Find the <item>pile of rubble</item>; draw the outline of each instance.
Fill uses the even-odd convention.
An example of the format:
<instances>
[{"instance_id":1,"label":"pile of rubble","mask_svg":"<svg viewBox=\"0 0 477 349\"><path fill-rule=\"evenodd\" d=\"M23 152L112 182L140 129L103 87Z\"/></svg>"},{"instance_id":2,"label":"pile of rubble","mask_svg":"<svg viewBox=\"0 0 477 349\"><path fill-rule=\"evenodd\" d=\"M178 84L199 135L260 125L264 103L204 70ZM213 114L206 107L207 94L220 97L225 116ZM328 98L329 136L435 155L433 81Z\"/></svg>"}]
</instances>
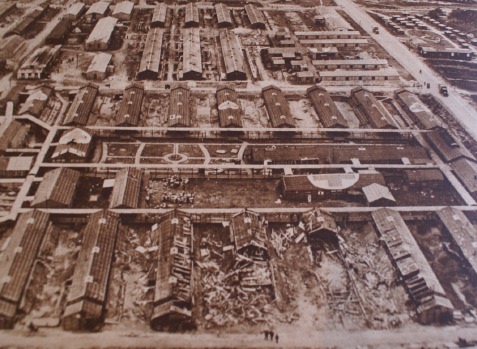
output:
<instances>
[{"instance_id":1,"label":"pile of rubble","mask_svg":"<svg viewBox=\"0 0 477 349\"><path fill-rule=\"evenodd\" d=\"M183 191L176 193L174 193L170 191L169 191L165 193L164 193L161 199L162 203L186 204L184 203L191 204L194 202L194 196L193 194L189 192Z\"/></svg>"},{"instance_id":2,"label":"pile of rubble","mask_svg":"<svg viewBox=\"0 0 477 349\"><path fill-rule=\"evenodd\" d=\"M240 234L236 223L232 222L230 232L230 238L224 238L220 241L212 239L203 239L200 246L201 262L196 263L201 269L201 285L204 298L204 311L205 327L241 325L246 323L250 325L267 322L267 315L274 310L272 303L274 299L272 275L265 246L260 244L261 230L257 222L246 215L237 217L237 221L244 222L246 228L250 226L250 238L247 243L245 237ZM235 245L238 241L242 248L237 250Z\"/></svg>"},{"instance_id":3,"label":"pile of rubble","mask_svg":"<svg viewBox=\"0 0 477 349\"><path fill-rule=\"evenodd\" d=\"M194 194L184 190L189 182L188 178L179 177L178 175L173 175L166 178L161 182L151 181L149 185L146 189L146 200L149 204L151 202L151 198L156 197L159 193L160 197L160 202L156 208L161 208L172 207L168 204L174 204L178 205L185 204L194 204Z\"/></svg>"},{"instance_id":4,"label":"pile of rubble","mask_svg":"<svg viewBox=\"0 0 477 349\"><path fill-rule=\"evenodd\" d=\"M277 230L273 229L271 233L271 237L270 241L280 259L283 259L284 254L293 243L298 243L302 241L305 237L304 228L302 224L296 227L288 225L285 230Z\"/></svg>"},{"instance_id":5,"label":"pile of rubble","mask_svg":"<svg viewBox=\"0 0 477 349\"><path fill-rule=\"evenodd\" d=\"M204 270L204 275L202 279L202 289L205 296L205 304L207 311L205 318L207 322L206 327L219 326L226 326L237 325L246 322L250 324L255 324L266 321L265 315L272 311L271 298L271 281L270 274L267 263L244 262L240 261L238 266L227 273L221 271L216 263L206 263L202 265Z\"/></svg>"},{"instance_id":6,"label":"pile of rubble","mask_svg":"<svg viewBox=\"0 0 477 349\"><path fill-rule=\"evenodd\" d=\"M171 188L180 188L184 189L188 183L189 179L185 177L184 178L177 175L173 175L164 179L164 187Z\"/></svg>"}]
</instances>

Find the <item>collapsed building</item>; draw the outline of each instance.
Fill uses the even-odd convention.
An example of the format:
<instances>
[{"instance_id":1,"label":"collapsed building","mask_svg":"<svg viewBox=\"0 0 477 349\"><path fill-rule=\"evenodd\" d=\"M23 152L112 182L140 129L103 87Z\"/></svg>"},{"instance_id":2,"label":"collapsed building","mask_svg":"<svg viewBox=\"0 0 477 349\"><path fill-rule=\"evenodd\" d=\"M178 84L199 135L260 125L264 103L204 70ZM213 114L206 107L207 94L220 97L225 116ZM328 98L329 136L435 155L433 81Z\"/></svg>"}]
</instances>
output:
<instances>
[{"instance_id":1,"label":"collapsed building","mask_svg":"<svg viewBox=\"0 0 477 349\"><path fill-rule=\"evenodd\" d=\"M80 172L68 168L62 167L50 171L45 174L37 190L33 199L30 204L31 207L67 208L72 206L74 195L80 176Z\"/></svg>"},{"instance_id":2,"label":"collapsed building","mask_svg":"<svg viewBox=\"0 0 477 349\"><path fill-rule=\"evenodd\" d=\"M225 29L219 31L219 35L222 51L222 55L225 67L225 74L227 80L247 80L247 75L244 66L244 60L240 46L235 34L232 31Z\"/></svg>"},{"instance_id":3,"label":"collapsed building","mask_svg":"<svg viewBox=\"0 0 477 349\"><path fill-rule=\"evenodd\" d=\"M288 102L285 97L282 91L278 88L274 86L269 86L262 89L262 94L272 127L277 128L293 128L297 126L292 116L289 106Z\"/></svg>"},{"instance_id":4,"label":"collapsed building","mask_svg":"<svg viewBox=\"0 0 477 349\"><path fill-rule=\"evenodd\" d=\"M142 103L144 95L144 88L138 84L134 84L129 86L125 89L121 103L118 112L116 116L115 126L137 126L140 119Z\"/></svg>"},{"instance_id":5,"label":"collapsed building","mask_svg":"<svg viewBox=\"0 0 477 349\"><path fill-rule=\"evenodd\" d=\"M223 87L218 89L216 94L217 100L219 119L219 123L220 127L225 128L233 127L234 128L242 128L242 109L238 100L237 92L235 90L228 87Z\"/></svg>"},{"instance_id":6,"label":"collapsed building","mask_svg":"<svg viewBox=\"0 0 477 349\"><path fill-rule=\"evenodd\" d=\"M335 104L328 92L323 88L316 86L311 86L307 91L307 96L311 101L314 108L324 128L348 128L348 124L346 120Z\"/></svg>"},{"instance_id":7,"label":"collapsed building","mask_svg":"<svg viewBox=\"0 0 477 349\"><path fill-rule=\"evenodd\" d=\"M398 270L399 276L416 307L417 315L420 322L424 324L439 323L445 323L452 319L454 309L432 269L401 216L399 212L393 210L388 208L382 208L372 212L372 217L378 233L384 244L390 257L392 262Z\"/></svg>"},{"instance_id":8,"label":"collapsed building","mask_svg":"<svg viewBox=\"0 0 477 349\"><path fill-rule=\"evenodd\" d=\"M162 49L162 43L164 34L164 30L156 28L150 30L147 35L144 49L139 68L138 72L136 76L138 80L153 80L158 79L160 70L160 64Z\"/></svg>"},{"instance_id":9,"label":"collapsed building","mask_svg":"<svg viewBox=\"0 0 477 349\"><path fill-rule=\"evenodd\" d=\"M182 73L179 74L181 79L186 80L198 80L202 79L202 62L200 40L200 30L196 29L185 29L182 31L183 49L183 56Z\"/></svg>"},{"instance_id":10,"label":"collapsed building","mask_svg":"<svg viewBox=\"0 0 477 349\"><path fill-rule=\"evenodd\" d=\"M94 106L95 101L98 94L98 85L89 84L80 88L72 104L67 113L63 122L63 125L68 126L84 126L88 123L89 117L91 113Z\"/></svg>"},{"instance_id":11,"label":"collapsed building","mask_svg":"<svg viewBox=\"0 0 477 349\"><path fill-rule=\"evenodd\" d=\"M192 262L191 258L192 244L192 227L190 218L184 213L177 211L162 215L157 229L156 238L158 246L155 279L155 290L152 315L150 321L151 328L157 331L181 331L194 329L195 325L192 315Z\"/></svg>"},{"instance_id":12,"label":"collapsed building","mask_svg":"<svg viewBox=\"0 0 477 349\"><path fill-rule=\"evenodd\" d=\"M50 224L50 219L49 214L38 210L32 210L20 215L14 227L9 241L0 257L0 328L5 329L9 329L13 328L18 309L20 308L27 284L30 279L33 268L43 240Z\"/></svg>"},{"instance_id":13,"label":"collapsed building","mask_svg":"<svg viewBox=\"0 0 477 349\"><path fill-rule=\"evenodd\" d=\"M83 232L83 242L74 271L72 278L72 282L67 297L67 305L62 318L62 325L65 330L75 331L94 330L101 325L104 315L110 279L111 269L119 224L119 216L106 210L103 210L91 215Z\"/></svg>"}]
</instances>

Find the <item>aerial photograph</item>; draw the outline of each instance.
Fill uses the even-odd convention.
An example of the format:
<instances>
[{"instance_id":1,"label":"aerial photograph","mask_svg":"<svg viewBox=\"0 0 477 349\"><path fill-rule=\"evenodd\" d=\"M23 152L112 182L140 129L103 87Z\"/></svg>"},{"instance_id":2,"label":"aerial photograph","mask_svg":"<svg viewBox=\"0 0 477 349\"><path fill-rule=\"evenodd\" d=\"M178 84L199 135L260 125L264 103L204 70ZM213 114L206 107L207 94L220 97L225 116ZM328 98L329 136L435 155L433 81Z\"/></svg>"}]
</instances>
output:
<instances>
[{"instance_id":1,"label":"aerial photograph","mask_svg":"<svg viewBox=\"0 0 477 349\"><path fill-rule=\"evenodd\" d=\"M300 349L430 349L477 348L477 0L0 0L0 349L188 349L293 348Z\"/></svg>"}]
</instances>

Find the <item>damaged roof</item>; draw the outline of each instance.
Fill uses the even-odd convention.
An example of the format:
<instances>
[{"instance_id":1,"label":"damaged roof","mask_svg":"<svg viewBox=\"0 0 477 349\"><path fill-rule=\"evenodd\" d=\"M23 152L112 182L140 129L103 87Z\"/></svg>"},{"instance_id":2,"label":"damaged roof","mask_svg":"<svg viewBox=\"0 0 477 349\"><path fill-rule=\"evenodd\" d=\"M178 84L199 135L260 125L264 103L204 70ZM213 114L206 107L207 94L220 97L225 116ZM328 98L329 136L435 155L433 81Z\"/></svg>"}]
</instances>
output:
<instances>
[{"instance_id":1,"label":"damaged roof","mask_svg":"<svg viewBox=\"0 0 477 349\"><path fill-rule=\"evenodd\" d=\"M216 97L217 95L217 101L220 127L234 127L238 128L242 127L242 109L241 109L237 94L235 90L227 87L224 87L217 90Z\"/></svg>"}]
</instances>

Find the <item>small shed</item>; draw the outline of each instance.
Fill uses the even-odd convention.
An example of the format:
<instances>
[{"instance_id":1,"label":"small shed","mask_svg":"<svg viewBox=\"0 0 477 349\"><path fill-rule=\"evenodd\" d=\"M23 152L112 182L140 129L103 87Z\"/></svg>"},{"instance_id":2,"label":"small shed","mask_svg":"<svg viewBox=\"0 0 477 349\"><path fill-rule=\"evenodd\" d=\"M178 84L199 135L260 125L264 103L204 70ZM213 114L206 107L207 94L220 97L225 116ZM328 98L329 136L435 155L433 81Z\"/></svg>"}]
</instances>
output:
<instances>
[{"instance_id":1,"label":"small shed","mask_svg":"<svg viewBox=\"0 0 477 349\"><path fill-rule=\"evenodd\" d=\"M393 206L396 204L396 200L390 191L388 187L377 183L373 183L369 185L362 188L364 195L369 206Z\"/></svg>"}]
</instances>

